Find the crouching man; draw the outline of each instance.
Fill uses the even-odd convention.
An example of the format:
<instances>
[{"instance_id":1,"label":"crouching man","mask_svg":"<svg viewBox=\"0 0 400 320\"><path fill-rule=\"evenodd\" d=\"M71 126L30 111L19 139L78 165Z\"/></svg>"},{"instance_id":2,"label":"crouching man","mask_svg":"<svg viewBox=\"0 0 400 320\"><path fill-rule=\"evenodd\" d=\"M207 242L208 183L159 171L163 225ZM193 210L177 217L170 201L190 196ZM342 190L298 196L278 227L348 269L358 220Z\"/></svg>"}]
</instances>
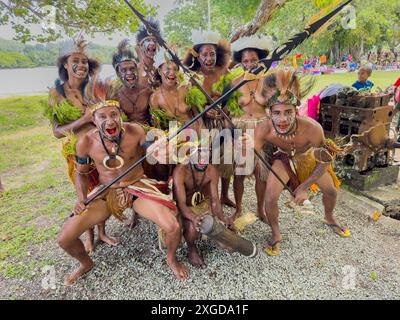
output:
<instances>
[{"instance_id":1,"label":"crouching man","mask_svg":"<svg viewBox=\"0 0 400 320\"><path fill-rule=\"evenodd\" d=\"M334 143L325 139L323 129L319 123L308 117L301 117L297 115L296 109L300 104L300 100L307 92L301 90L300 83L296 73L291 71L277 70L276 72L266 77L264 89L270 111L271 119L265 121L257 126L255 131L254 142L255 149L260 152L264 144L269 143L275 146L279 150L273 154L272 170L293 190L295 196L294 203L301 204L308 198L307 190L314 184L318 186L322 193L322 199L325 211L325 217L324 222L336 233L342 237L349 237L350 231L339 225L334 215L337 197L337 189L340 183L332 168L332 162L338 150ZM274 174L269 174L267 179L266 198L266 209L269 222L272 229L272 238L266 250L267 255L276 256L279 252L282 239L278 221L279 217L278 201L284 187Z\"/></svg>"},{"instance_id":2,"label":"crouching man","mask_svg":"<svg viewBox=\"0 0 400 320\"><path fill-rule=\"evenodd\" d=\"M178 164L173 173L174 196L183 220L184 236L188 246L188 259L191 264L196 267L204 268L206 265L194 242L200 237L200 229L204 216L210 212L219 220L224 223L226 222L218 194L218 188L219 174L217 168L213 165L209 163L209 148L205 147L200 147L196 150L198 158L195 162L193 156L188 164ZM223 244L218 243L221 247L226 248Z\"/></svg>"},{"instance_id":3,"label":"crouching man","mask_svg":"<svg viewBox=\"0 0 400 320\"><path fill-rule=\"evenodd\" d=\"M108 100L109 96L106 84L96 83L91 97L93 118L96 128L83 135L76 144L76 185L78 200L75 205L72 216L67 220L62 228L58 238L59 245L69 254L80 262L80 266L66 278L65 284L71 284L94 267L94 263L86 252L83 243L79 238L86 230L108 218L111 213L120 220L125 219L122 213L126 208L131 207L140 215L158 225L166 233L167 255L167 263L178 279L186 278L188 274L187 268L178 262L175 254L180 242L181 230L180 225L176 217L176 207L171 197L164 194L158 189L165 187L156 181L147 179L144 175L142 165L138 166L86 207L84 202L89 199L92 194L88 194L88 178L93 162L99 174L100 187L108 184L124 172L141 157L147 145L145 131L138 124L122 123L120 106L116 100ZM148 147L161 157L165 152L161 140Z\"/></svg>"}]
</instances>

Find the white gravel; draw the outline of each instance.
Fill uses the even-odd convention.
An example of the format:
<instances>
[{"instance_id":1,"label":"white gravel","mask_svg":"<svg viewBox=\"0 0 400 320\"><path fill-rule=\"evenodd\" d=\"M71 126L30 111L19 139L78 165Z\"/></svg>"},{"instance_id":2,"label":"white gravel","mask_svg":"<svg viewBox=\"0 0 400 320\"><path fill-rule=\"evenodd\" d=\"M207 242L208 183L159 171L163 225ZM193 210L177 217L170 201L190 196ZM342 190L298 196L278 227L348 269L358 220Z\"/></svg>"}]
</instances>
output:
<instances>
[{"instance_id":1,"label":"white gravel","mask_svg":"<svg viewBox=\"0 0 400 320\"><path fill-rule=\"evenodd\" d=\"M321 197L317 196L312 201L315 207L313 214L299 214L285 207L282 200L280 222L284 239L279 257L269 257L261 250L270 235L270 228L259 221L250 226L243 232L243 236L256 243L260 249L259 255L251 260L236 253L230 255L209 241L201 241L199 245L208 264L207 268L202 270L190 267L190 278L185 281L177 281L165 263L165 255L158 250L156 227L142 218L136 228L130 231L113 218L107 224L109 234L121 236L122 244L115 248L102 244L98 245L93 256L96 266L90 273L73 286L65 288L62 284L64 276L76 267L77 263L56 246L55 240L38 249L44 254L49 255L59 261L55 267L56 281L56 289L42 289L43 275L39 274L30 281L23 281L0 279L0 298L7 299L12 296L18 299L209 299L400 299L400 228L385 225L380 222L369 222L364 212L356 212L340 199L336 212L338 219L351 230L352 236L346 239L341 238L321 223L322 213ZM255 211L256 207L255 195L252 181L246 184L245 211ZM178 258L188 264L186 257L186 247L179 249Z\"/></svg>"}]
</instances>

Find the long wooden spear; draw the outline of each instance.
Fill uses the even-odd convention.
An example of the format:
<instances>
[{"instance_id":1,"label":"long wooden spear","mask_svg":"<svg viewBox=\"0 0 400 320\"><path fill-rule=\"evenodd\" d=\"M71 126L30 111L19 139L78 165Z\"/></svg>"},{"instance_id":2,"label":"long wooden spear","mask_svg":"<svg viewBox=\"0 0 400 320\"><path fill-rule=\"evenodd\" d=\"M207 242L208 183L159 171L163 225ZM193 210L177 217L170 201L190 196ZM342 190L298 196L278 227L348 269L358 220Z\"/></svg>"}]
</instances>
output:
<instances>
[{"instance_id":1,"label":"long wooden spear","mask_svg":"<svg viewBox=\"0 0 400 320\"><path fill-rule=\"evenodd\" d=\"M194 83L202 92L207 98L212 103L200 113L188 121L168 138L168 141L174 138L199 119L206 113L214 108L218 108L221 113L231 126L236 128L227 114L218 105L230 96L233 92L237 90L248 82L253 81L255 76L263 72L267 72L271 66L273 62L282 60L284 56L288 54L321 28L326 23L331 19L353 0L348 0L330 13L306 27L302 33L297 34L284 44L275 49L272 54L271 58L260 60L258 67L250 71L241 82L236 85L215 101L214 102L211 98L198 82L190 75ZM138 10L131 5L128 0L124 0L130 8L146 27L148 32L154 36L158 42L168 53L176 64L182 66L180 59L176 55L167 45L165 41ZM112 186L128 174L151 155L156 151L154 150L142 157L133 164L123 173L114 179L95 193L92 197L85 202L85 205L88 205ZM294 198L294 193L272 169L270 164L254 149L256 155L278 179ZM184 66L183 71L190 73Z\"/></svg>"}]
</instances>

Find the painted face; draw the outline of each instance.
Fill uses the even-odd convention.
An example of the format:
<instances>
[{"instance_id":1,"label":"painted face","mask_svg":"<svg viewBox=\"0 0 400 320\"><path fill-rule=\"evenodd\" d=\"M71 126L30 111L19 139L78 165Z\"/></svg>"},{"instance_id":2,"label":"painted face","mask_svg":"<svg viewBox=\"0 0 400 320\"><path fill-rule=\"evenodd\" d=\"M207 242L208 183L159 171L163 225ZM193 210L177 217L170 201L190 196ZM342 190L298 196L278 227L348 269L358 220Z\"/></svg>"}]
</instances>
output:
<instances>
[{"instance_id":1,"label":"painted face","mask_svg":"<svg viewBox=\"0 0 400 320\"><path fill-rule=\"evenodd\" d=\"M157 41L155 37L151 36L150 36L143 39L140 45L141 50L145 56L149 58L154 59L159 47Z\"/></svg>"},{"instance_id":2,"label":"painted face","mask_svg":"<svg viewBox=\"0 0 400 320\"><path fill-rule=\"evenodd\" d=\"M257 52L253 50L244 50L242 54L241 61L242 64L245 71L248 71L256 67L259 60L259 58Z\"/></svg>"},{"instance_id":3,"label":"painted face","mask_svg":"<svg viewBox=\"0 0 400 320\"><path fill-rule=\"evenodd\" d=\"M161 75L162 83L168 86L176 86L177 82L177 77L179 69L178 67L175 63L169 62L171 63L165 63L160 67L158 71Z\"/></svg>"},{"instance_id":4,"label":"painted face","mask_svg":"<svg viewBox=\"0 0 400 320\"><path fill-rule=\"evenodd\" d=\"M84 54L78 53L72 53L68 58L66 63L64 64L64 68L67 70L69 79L73 78L72 77L81 79L85 79L88 75L89 71L89 66L88 59Z\"/></svg>"},{"instance_id":5,"label":"painted face","mask_svg":"<svg viewBox=\"0 0 400 320\"><path fill-rule=\"evenodd\" d=\"M217 54L215 45L209 44L204 44L206 45L202 45L199 51L199 55L198 58L197 58L200 64L202 69L206 71L212 71L214 68L216 64Z\"/></svg>"},{"instance_id":6,"label":"painted face","mask_svg":"<svg viewBox=\"0 0 400 320\"><path fill-rule=\"evenodd\" d=\"M198 171L204 171L207 167L209 163L210 156L210 152L209 148L200 146L197 150L197 156L198 156L197 160L199 160L194 165Z\"/></svg>"},{"instance_id":7,"label":"painted face","mask_svg":"<svg viewBox=\"0 0 400 320\"><path fill-rule=\"evenodd\" d=\"M296 110L295 106L289 105L273 105L271 111L271 117L275 130L280 134L288 134L293 128L295 124L296 120Z\"/></svg>"},{"instance_id":8,"label":"painted face","mask_svg":"<svg viewBox=\"0 0 400 320\"><path fill-rule=\"evenodd\" d=\"M122 121L121 114L119 109L115 107L106 107L96 111L94 114L94 122L97 128L103 137L108 140L113 141L117 140L121 132L122 128Z\"/></svg>"},{"instance_id":9,"label":"painted face","mask_svg":"<svg viewBox=\"0 0 400 320\"><path fill-rule=\"evenodd\" d=\"M119 77L125 86L129 88L133 88L137 85L138 81L138 72L136 63L133 61L123 61L118 65L117 72L118 77Z\"/></svg>"}]
</instances>

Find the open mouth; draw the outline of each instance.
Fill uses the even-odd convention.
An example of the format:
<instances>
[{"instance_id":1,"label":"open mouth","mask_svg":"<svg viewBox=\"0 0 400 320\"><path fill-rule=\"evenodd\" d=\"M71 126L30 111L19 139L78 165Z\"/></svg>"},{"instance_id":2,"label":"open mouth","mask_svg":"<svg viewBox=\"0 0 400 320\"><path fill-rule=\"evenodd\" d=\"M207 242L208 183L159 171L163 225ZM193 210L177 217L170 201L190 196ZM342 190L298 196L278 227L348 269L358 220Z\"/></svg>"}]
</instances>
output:
<instances>
[{"instance_id":1,"label":"open mouth","mask_svg":"<svg viewBox=\"0 0 400 320\"><path fill-rule=\"evenodd\" d=\"M282 132L283 132L287 131L289 126L287 125L277 125L277 128Z\"/></svg>"},{"instance_id":2,"label":"open mouth","mask_svg":"<svg viewBox=\"0 0 400 320\"><path fill-rule=\"evenodd\" d=\"M214 62L206 62L205 65L207 68L211 68L214 67Z\"/></svg>"},{"instance_id":3,"label":"open mouth","mask_svg":"<svg viewBox=\"0 0 400 320\"><path fill-rule=\"evenodd\" d=\"M175 81L176 77L175 79L175 76L171 75L166 78L171 81Z\"/></svg>"},{"instance_id":4,"label":"open mouth","mask_svg":"<svg viewBox=\"0 0 400 320\"><path fill-rule=\"evenodd\" d=\"M147 51L148 55L153 56L157 55L156 54L156 47L149 47Z\"/></svg>"},{"instance_id":5,"label":"open mouth","mask_svg":"<svg viewBox=\"0 0 400 320\"><path fill-rule=\"evenodd\" d=\"M112 136L116 134L117 130L117 128L115 127L113 128L106 128L106 131L108 135Z\"/></svg>"},{"instance_id":6,"label":"open mouth","mask_svg":"<svg viewBox=\"0 0 400 320\"><path fill-rule=\"evenodd\" d=\"M128 82L130 84L134 84L136 80L136 77L132 76L126 76L125 78L126 82Z\"/></svg>"}]
</instances>

